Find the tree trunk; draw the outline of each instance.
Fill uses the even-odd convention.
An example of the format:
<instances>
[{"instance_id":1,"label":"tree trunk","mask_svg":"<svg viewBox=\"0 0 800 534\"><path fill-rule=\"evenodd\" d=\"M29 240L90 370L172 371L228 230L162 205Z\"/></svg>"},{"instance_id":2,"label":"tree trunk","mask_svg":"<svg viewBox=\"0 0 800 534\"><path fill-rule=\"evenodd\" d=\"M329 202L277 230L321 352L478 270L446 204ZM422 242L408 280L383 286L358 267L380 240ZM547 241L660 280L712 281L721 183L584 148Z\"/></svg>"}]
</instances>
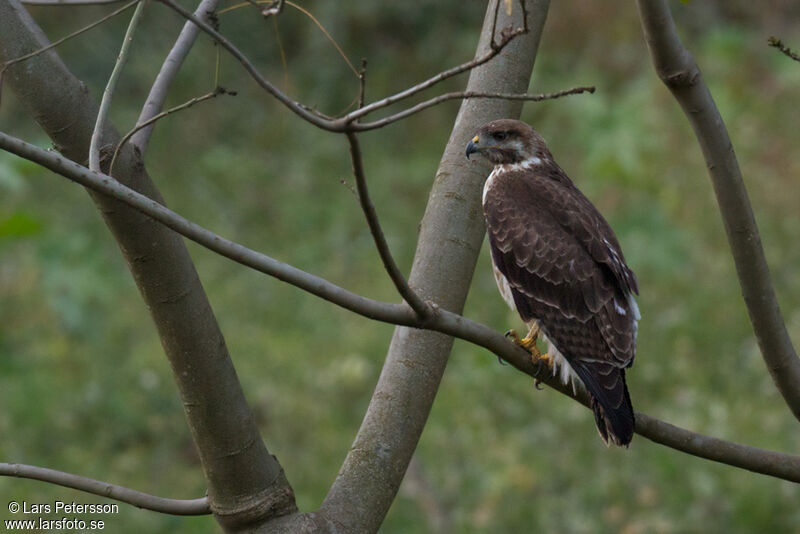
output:
<instances>
[{"instance_id":1,"label":"tree trunk","mask_svg":"<svg viewBox=\"0 0 800 534\"><path fill-rule=\"evenodd\" d=\"M452 347L453 338L439 333L398 326L394 333L383 369L360 430L339 474L323 504L322 511L336 524L351 533L371 533L377 531L393 501L426 422ZM409 283L422 296L453 312L460 313L465 301L485 231L480 200L483 182L488 174L488 167L466 161L464 150L466 143L480 125L496 118L519 117L522 105L519 101L474 99L463 102L436 175L422 223ZM529 32L518 37L496 58L470 72L467 91L521 93L527 90L549 4L548 0L527 0ZM476 56L489 50L496 2L489 2ZM514 2L512 17L508 18L502 5L496 27L498 32L512 23L515 28L522 25L521 8Z\"/></svg>"}]
</instances>

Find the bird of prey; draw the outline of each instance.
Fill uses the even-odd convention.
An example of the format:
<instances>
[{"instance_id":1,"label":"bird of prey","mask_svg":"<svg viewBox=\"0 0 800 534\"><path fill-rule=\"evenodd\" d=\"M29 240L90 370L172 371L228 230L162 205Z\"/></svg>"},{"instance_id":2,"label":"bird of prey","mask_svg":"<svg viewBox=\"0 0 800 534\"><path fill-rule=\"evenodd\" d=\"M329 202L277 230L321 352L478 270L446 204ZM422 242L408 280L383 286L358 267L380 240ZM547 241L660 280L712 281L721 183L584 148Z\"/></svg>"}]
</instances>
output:
<instances>
[{"instance_id":1,"label":"bird of prey","mask_svg":"<svg viewBox=\"0 0 800 534\"><path fill-rule=\"evenodd\" d=\"M627 446L633 437L634 415L625 380L625 369L631 366L634 360L639 312L634 296L638 291L636 276L626 264L620 245L609 224L554 160L543 139L532 127L521 121L503 119L487 123L479 129L466 148L467 157L474 153L484 156L494 167L483 188L483 205L495 277L500 293L512 309L516 309L530 330L521 341L512 330L508 334L531 353L534 362L546 364L565 383L576 376L588 391L598 430L604 442ZM540 334L548 344L548 353L541 355L535 342Z\"/></svg>"}]
</instances>

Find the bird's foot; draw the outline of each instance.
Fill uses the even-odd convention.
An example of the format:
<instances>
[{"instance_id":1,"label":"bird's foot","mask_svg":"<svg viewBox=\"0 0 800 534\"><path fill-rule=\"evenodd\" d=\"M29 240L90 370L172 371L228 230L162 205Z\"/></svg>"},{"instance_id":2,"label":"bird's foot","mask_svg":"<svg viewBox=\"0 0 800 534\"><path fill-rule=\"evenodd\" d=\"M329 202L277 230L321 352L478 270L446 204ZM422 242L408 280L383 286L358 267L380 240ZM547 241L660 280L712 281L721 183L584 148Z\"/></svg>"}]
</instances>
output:
<instances>
[{"instance_id":1,"label":"bird's foot","mask_svg":"<svg viewBox=\"0 0 800 534\"><path fill-rule=\"evenodd\" d=\"M545 365L547 370L552 371L554 363L549 354L542 354L538 348L537 342L539 331L538 326L534 325L530 330L528 334L525 338L520 339L515 330L508 330L505 335L509 338L516 344L529 352L531 356L531 361L537 369L537 375L544 370ZM537 386L539 381L537 379Z\"/></svg>"}]
</instances>

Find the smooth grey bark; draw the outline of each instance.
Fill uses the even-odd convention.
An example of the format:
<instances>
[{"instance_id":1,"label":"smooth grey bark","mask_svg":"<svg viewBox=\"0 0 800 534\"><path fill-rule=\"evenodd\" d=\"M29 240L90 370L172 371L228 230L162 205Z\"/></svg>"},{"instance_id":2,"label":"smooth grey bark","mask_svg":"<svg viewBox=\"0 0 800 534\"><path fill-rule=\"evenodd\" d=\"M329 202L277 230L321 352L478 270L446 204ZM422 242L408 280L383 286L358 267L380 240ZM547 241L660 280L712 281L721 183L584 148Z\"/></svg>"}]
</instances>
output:
<instances>
[{"instance_id":1,"label":"smooth grey bark","mask_svg":"<svg viewBox=\"0 0 800 534\"><path fill-rule=\"evenodd\" d=\"M320 511L345 532L370 533L377 531L393 501L426 422L452 347L453 338L442 334L399 326L393 336L384 366L363 422L341 470L323 503ZM502 117L519 117L522 105L519 101L485 101L467 100L462 105L436 175L420 230L418 245L408 283L422 297L436 302L441 308L460 313L463 307L485 231L480 201L482 183L488 173L487 167L468 163L464 154L464 146L477 127L490 120ZM530 31L518 37L493 60L471 71L467 91L525 93L529 84L534 61L549 4L547 0L527 1ZM489 2L476 57L489 50L496 2ZM515 2L511 20L500 10L497 31L511 24L517 27L522 25L520 8Z\"/></svg>"},{"instance_id":2,"label":"smooth grey bark","mask_svg":"<svg viewBox=\"0 0 800 534\"><path fill-rule=\"evenodd\" d=\"M712 96L692 55L681 44L668 4L665 0L636 0L645 37L657 74L679 103L692 127L706 162L721 214L737 272L742 293L759 347L773 381L796 418L800 420L800 362L786 328L772 283L755 219L730 137Z\"/></svg>"},{"instance_id":3,"label":"smooth grey bark","mask_svg":"<svg viewBox=\"0 0 800 534\"><path fill-rule=\"evenodd\" d=\"M154 321L180 391L185 411L207 480L210 505L218 519L229 531L267 514L278 515L295 511L294 496L279 464L266 450L245 399L222 335L185 245L180 236L147 216L110 197L90 192L106 223L117 241ZM72 75L54 51L51 50L8 69L5 81L63 154L74 161L85 163L98 106L83 83ZM0 61L10 60L43 47L48 43L43 33L17 0L0 0ZM128 148L121 151L115 175L120 182L162 204L164 200L146 173L138 151ZM102 146L113 147L120 137L112 127L103 130Z\"/></svg>"},{"instance_id":4,"label":"smooth grey bark","mask_svg":"<svg viewBox=\"0 0 800 534\"><path fill-rule=\"evenodd\" d=\"M194 44L200 32L200 28L191 22L187 21L173 46L167 56L153 84L137 121L137 125L147 122L161 112L168 93L174 79ZM152 124L140 130L132 137L131 141L142 153L146 152L155 124ZM202 0L193 14L201 20L207 21L217 8L218 0Z\"/></svg>"}]
</instances>

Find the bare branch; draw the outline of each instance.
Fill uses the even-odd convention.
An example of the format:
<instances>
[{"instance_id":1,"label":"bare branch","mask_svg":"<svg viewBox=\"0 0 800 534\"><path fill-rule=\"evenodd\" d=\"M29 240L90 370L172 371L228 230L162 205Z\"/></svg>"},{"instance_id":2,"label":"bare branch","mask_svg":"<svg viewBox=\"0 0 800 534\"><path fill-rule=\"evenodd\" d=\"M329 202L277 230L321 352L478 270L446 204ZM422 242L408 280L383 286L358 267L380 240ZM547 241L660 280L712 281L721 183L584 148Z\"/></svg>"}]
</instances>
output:
<instances>
[{"instance_id":1,"label":"bare branch","mask_svg":"<svg viewBox=\"0 0 800 534\"><path fill-rule=\"evenodd\" d=\"M217 87L216 89L204 95L192 99L177 106L173 107L154 116L142 123L138 124L126 134L122 138L116 147L110 164L108 174L113 176L113 170L120 151L125 145L136 133L153 124L157 121L169 115L190 107L196 104L216 97L220 95L231 95L235 96L236 92L229 91L221 87Z\"/></svg>"},{"instance_id":2,"label":"bare branch","mask_svg":"<svg viewBox=\"0 0 800 534\"><path fill-rule=\"evenodd\" d=\"M124 66L127 61L128 54L134 33L139 22L145 5L145 1L140 1L136 8L127 29L114 67L110 76L103 94L94 129L91 138L89 152L89 169L96 171L100 171L100 144L115 87Z\"/></svg>"},{"instance_id":3,"label":"bare branch","mask_svg":"<svg viewBox=\"0 0 800 534\"><path fill-rule=\"evenodd\" d=\"M778 38L773 36L768 38L768 45L776 48L780 51L785 55L794 60L800 62L800 54L794 52L788 47Z\"/></svg>"},{"instance_id":4,"label":"bare branch","mask_svg":"<svg viewBox=\"0 0 800 534\"><path fill-rule=\"evenodd\" d=\"M274 277L366 317L389 323L414 324L415 315L407 305L385 303L360 296L296 268L222 237L184 218L157 202L127 187L111 177L88 169L55 153L51 153L0 132L0 148L35 162L77 183L118 200L156 220L178 233L215 252L236 262Z\"/></svg>"},{"instance_id":5,"label":"bare branch","mask_svg":"<svg viewBox=\"0 0 800 534\"><path fill-rule=\"evenodd\" d=\"M637 411L635 415L635 429L636 433L654 442L691 455L789 481L800 483L800 456L773 451L736 443L693 432L662 421ZM552 388L588 407L589 399L584 390L573 393L572 386L561 383L557 377L537 375L538 368L532 364L529 354L511 343L501 334L484 325L446 311L441 311L436 320L426 326L486 348L520 371L545 383Z\"/></svg>"},{"instance_id":6,"label":"bare branch","mask_svg":"<svg viewBox=\"0 0 800 534\"><path fill-rule=\"evenodd\" d=\"M644 437L660 444L691 455L758 473L794 482L800 484L800 456L782 453L736 443L692 432L658 420L640 412L635 412L636 432Z\"/></svg>"},{"instance_id":7,"label":"bare branch","mask_svg":"<svg viewBox=\"0 0 800 534\"><path fill-rule=\"evenodd\" d=\"M588 406L588 399L582 391L575 396L570 387L563 385L554 377L537 375L539 368L532 363L528 352L506 339L504 335L486 326L439 307L428 321L422 323L408 306L377 301L350 292L322 279L223 238L187 220L158 203L124 186L109 176L94 172L60 156L0 132L0 148L36 163L64 177L117 199L142 212L184 236L211 250L242 264L279 279L365 317L384 322L431 330L462 339L487 349L520 371L545 383L554 389ZM689 454L783 479L800 483L800 457L737 444L688 431L637 412L636 417L636 432L656 442Z\"/></svg>"},{"instance_id":8,"label":"bare branch","mask_svg":"<svg viewBox=\"0 0 800 534\"><path fill-rule=\"evenodd\" d=\"M788 335L775 293L752 209L728 132L708 88L694 59L680 42L667 2L663 0L637 0L643 30L657 73L679 103L691 124L703 153L716 196L732 253L744 299L763 358L777 388L796 418L800 419L800 361Z\"/></svg>"},{"instance_id":9,"label":"bare branch","mask_svg":"<svg viewBox=\"0 0 800 534\"><path fill-rule=\"evenodd\" d=\"M346 132L350 148L351 159L358 192L358 198L385 269L400 294L414 311L421 323L431 315L431 309L409 286L404 276L397 266L393 258L380 225L375 208L370 198L363 168L363 162L360 147L357 136L354 132Z\"/></svg>"},{"instance_id":10,"label":"bare branch","mask_svg":"<svg viewBox=\"0 0 800 534\"><path fill-rule=\"evenodd\" d=\"M353 130L358 131L365 131L380 128L436 105L449 100L460 99L492 99L515 100L538 102L586 92L595 93L595 86L584 86L551 93L537 94L523 94L476 92L467 91L446 93L422 102L397 113L375 121L362 123L358 122L353 124Z\"/></svg>"},{"instance_id":11,"label":"bare branch","mask_svg":"<svg viewBox=\"0 0 800 534\"><path fill-rule=\"evenodd\" d=\"M168 54L152 86L136 124L144 124L159 113L163 107L173 80L189 53L200 31L199 27L187 20L175 43ZM202 20L207 21L209 17L217 8L218 0L202 0L195 11L195 16ZM151 122L150 126L138 132L133 140L133 144L138 147L141 153L145 153L154 128Z\"/></svg>"},{"instance_id":12,"label":"bare branch","mask_svg":"<svg viewBox=\"0 0 800 534\"><path fill-rule=\"evenodd\" d=\"M12 463L0 463L0 476L7 476L37 480L54 484L130 504L139 508L172 515L188 516L199 515L207 515L211 513L207 497L189 500L172 499L155 496L135 490L101 481L73 474L47 468L29 465Z\"/></svg>"}]
</instances>

